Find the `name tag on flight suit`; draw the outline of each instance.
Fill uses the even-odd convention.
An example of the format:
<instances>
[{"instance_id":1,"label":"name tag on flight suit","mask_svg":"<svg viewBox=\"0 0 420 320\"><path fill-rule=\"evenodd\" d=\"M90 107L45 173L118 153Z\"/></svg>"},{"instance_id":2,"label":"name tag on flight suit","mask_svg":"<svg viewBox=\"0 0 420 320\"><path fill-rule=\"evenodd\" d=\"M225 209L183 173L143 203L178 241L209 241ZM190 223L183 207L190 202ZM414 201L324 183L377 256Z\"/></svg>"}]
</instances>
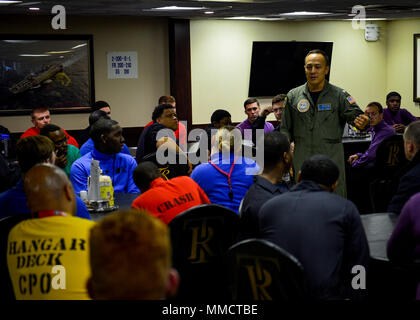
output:
<instances>
[{"instance_id":1,"label":"name tag on flight suit","mask_svg":"<svg viewBox=\"0 0 420 320\"><path fill-rule=\"evenodd\" d=\"M331 104L320 104L316 107L318 107L318 111L330 111L331 109Z\"/></svg>"}]
</instances>

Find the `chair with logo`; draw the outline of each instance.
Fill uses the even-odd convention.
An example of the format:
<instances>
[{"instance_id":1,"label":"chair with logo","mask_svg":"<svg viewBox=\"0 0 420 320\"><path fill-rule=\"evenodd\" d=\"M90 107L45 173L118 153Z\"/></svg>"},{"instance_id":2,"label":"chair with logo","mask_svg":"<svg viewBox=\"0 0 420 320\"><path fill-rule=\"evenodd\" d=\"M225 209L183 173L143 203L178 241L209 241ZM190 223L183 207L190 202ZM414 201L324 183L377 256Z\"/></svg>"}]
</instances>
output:
<instances>
[{"instance_id":1,"label":"chair with logo","mask_svg":"<svg viewBox=\"0 0 420 320\"><path fill-rule=\"evenodd\" d=\"M369 187L370 198L373 212L386 212L388 204L398 186L398 180L396 177L397 172L406 165L407 161L405 157L403 136L396 134L382 141L379 145L376 154L376 161L373 169L374 179L370 182Z\"/></svg>"},{"instance_id":2,"label":"chair with logo","mask_svg":"<svg viewBox=\"0 0 420 320\"><path fill-rule=\"evenodd\" d=\"M230 246L236 241L238 231L239 217L234 211L219 205L213 204L204 204L189 209L175 217L169 224L172 245L173 257L173 266L178 270L181 279L180 288L178 294L178 299L201 300L211 298L228 298L229 296L223 263L225 254Z\"/></svg>"},{"instance_id":3,"label":"chair with logo","mask_svg":"<svg viewBox=\"0 0 420 320\"><path fill-rule=\"evenodd\" d=\"M304 274L303 268L299 261L292 255L271 242L259 239L249 239L240 242L232 246L227 253L227 260L231 296L233 300L263 300L294 301L303 300L308 298L308 291Z\"/></svg>"}]
</instances>

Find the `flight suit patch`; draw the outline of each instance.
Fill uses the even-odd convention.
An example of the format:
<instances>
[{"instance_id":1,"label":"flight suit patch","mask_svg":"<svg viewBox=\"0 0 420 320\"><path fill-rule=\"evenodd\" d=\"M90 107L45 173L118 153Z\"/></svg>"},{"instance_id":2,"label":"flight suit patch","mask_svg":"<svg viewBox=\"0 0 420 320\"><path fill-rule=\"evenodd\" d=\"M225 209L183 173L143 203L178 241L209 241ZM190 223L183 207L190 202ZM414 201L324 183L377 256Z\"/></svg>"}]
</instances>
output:
<instances>
[{"instance_id":1,"label":"flight suit patch","mask_svg":"<svg viewBox=\"0 0 420 320\"><path fill-rule=\"evenodd\" d=\"M306 99L303 99L299 101L297 107L298 111L304 113L302 112L306 112L308 111L310 106L310 102Z\"/></svg>"},{"instance_id":2,"label":"flight suit patch","mask_svg":"<svg viewBox=\"0 0 420 320\"><path fill-rule=\"evenodd\" d=\"M346 98L350 104L352 104L356 102L354 98L351 96L349 96Z\"/></svg>"}]
</instances>

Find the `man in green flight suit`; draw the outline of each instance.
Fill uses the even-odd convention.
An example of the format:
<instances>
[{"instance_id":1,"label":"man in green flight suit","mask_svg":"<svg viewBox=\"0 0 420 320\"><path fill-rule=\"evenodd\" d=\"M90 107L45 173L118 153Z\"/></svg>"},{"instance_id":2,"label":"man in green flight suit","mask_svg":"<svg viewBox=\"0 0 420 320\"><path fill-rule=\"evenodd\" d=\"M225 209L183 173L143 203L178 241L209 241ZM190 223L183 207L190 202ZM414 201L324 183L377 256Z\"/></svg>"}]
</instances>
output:
<instances>
[{"instance_id":1,"label":"man in green flight suit","mask_svg":"<svg viewBox=\"0 0 420 320\"><path fill-rule=\"evenodd\" d=\"M315 154L326 154L336 163L340 170L340 174L336 193L346 198L345 165L342 138L344 127L346 122L362 130L368 125L369 119L359 107L352 96L344 90L329 83L325 78L329 71L329 58L324 51L316 49L309 52L305 58L305 63L304 67L307 80L305 84L289 91L280 130L289 136L290 141L294 142L294 162L295 172L299 171L304 160Z\"/></svg>"}]
</instances>

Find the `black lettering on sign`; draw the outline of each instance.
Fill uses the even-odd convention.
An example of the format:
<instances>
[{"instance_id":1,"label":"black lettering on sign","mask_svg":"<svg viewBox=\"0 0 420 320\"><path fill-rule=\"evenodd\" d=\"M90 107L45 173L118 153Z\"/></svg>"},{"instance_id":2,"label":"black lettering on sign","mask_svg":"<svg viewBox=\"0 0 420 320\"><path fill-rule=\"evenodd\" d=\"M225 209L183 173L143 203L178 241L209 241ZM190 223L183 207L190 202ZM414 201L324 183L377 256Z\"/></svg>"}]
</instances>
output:
<instances>
[{"instance_id":1,"label":"black lettering on sign","mask_svg":"<svg viewBox=\"0 0 420 320\"><path fill-rule=\"evenodd\" d=\"M61 238L58 243L57 243L53 249L54 250L66 250L65 242L64 238Z\"/></svg>"},{"instance_id":2,"label":"black lettering on sign","mask_svg":"<svg viewBox=\"0 0 420 320\"><path fill-rule=\"evenodd\" d=\"M44 273L41 275L40 282L40 290L42 294L48 294L51 288L51 275L48 273Z\"/></svg>"},{"instance_id":3,"label":"black lettering on sign","mask_svg":"<svg viewBox=\"0 0 420 320\"><path fill-rule=\"evenodd\" d=\"M17 242L15 241L11 241L9 244L9 255L14 255L20 253L17 250Z\"/></svg>"},{"instance_id":4,"label":"black lettering on sign","mask_svg":"<svg viewBox=\"0 0 420 320\"><path fill-rule=\"evenodd\" d=\"M48 294L51 289L51 277L50 273L42 273L38 279L38 275L34 273L30 273L26 275L20 275L19 280L19 290L22 295L28 294L31 295L36 291L38 287L42 294Z\"/></svg>"},{"instance_id":5,"label":"black lettering on sign","mask_svg":"<svg viewBox=\"0 0 420 320\"><path fill-rule=\"evenodd\" d=\"M26 292L26 288L24 286L23 282L27 283L26 282L26 276L24 275L20 275L19 280L19 290L21 294L25 294Z\"/></svg>"},{"instance_id":6,"label":"black lettering on sign","mask_svg":"<svg viewBox=\"0 0 420 320\"><path fill-rule=\"evenodd\" d=\"M32 295L33 291L32 292L32 288L34 288L37 283L37 278L36 274L34 274L30 273L29 276L29 294Z\"/></svg>"},{"instance_id":7,"label":"black lettering on sign","mask_svg":"<svg viewBox=\"0 0 420 320\"><path fill-rule=\"evenodd\" d=\"M51 238L49 239L44 239L41 244L41 250L43 251L50 250L52 245L52 240Z\"/></svg>"},{"instance_id":8,"label":"black lettering on sign","mask_svg":"<svg viewBox=\"0 0 420 320\"><path fill-rule=\"evenodd\" d=\"M185 199L185 195L181 195L179 198L181 202L182 203L184 203L188 201Z\"/></svg>"},{"instance_id":9,"label":"black lettering on sign","mask_svg":"<svg viewBox=\"0 0 420 320\"><path fill-rule=\"evenodd\" d=\"M77 239L73 238L72 240L72 244L71 245L70 250L76 250Z\"/></svg>"},{"instance_id":10,"label":"black lettering on sign","mask_svg":"<svg viewBox=\"0 0 420 320\"><path fill-rule=\"evenodd\" d=\"M86 241L85 239L79 239L79 247L81 251L85 251L85 247ZM58 265L62 263L57 263L57 265Z\"/></svg>"}]
</instances>

